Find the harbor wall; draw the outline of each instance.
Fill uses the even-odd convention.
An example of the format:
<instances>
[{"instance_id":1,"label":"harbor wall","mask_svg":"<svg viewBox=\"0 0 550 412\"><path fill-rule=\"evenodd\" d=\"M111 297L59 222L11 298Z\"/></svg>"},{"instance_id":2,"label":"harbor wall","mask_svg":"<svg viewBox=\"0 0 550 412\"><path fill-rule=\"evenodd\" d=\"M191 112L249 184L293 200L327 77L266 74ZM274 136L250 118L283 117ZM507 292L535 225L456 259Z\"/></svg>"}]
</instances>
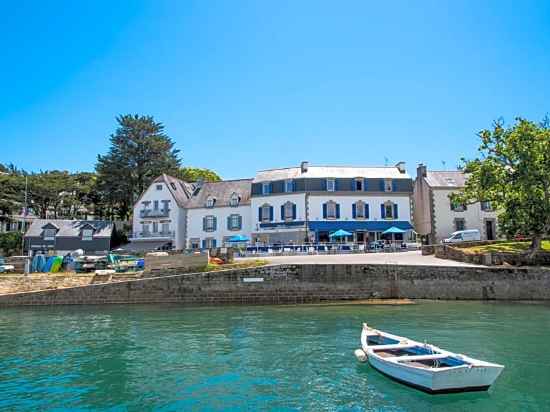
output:
<instances>
[{"instance_id":1,"label":"harbor wall","mask_svg":"<svg viewBox=\"0 0 550 412\"><path fill-rule=\"evenodd\" d=\"M318 265L272 265L253 268L201 273L183 274L41 291L2 295L0 299L0 306L25 305L134 303L234 304L290 304L378 298L497 300L550 300L550 268L500 268L394 265L331 265L322 264Z\"/></svg>"}]
</instances>

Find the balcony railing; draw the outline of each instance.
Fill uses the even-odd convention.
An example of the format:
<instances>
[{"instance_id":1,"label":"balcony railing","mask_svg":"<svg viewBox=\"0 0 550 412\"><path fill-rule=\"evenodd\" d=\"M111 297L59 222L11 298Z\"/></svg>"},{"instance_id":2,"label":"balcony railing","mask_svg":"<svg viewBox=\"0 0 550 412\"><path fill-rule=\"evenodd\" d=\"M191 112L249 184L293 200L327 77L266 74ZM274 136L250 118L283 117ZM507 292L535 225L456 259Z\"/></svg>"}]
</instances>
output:
<instances>
[{"instance_id":1,"label":"balcony railing","mask_svg":"<svg viewBox=\"0 0 550 412\"><path fill-rule=\"evenodd\" d=\"M164 217L168 217L170 212L170 209L144 209L140 210L140 216L141 218Z\"/></svg>"},{"instance_id":2,"label":"balcony railing","mask_svg":"<svg viewBox=\"0 0 550 412\"><path fill-rule=\"evenodd\" d=\"M132 236L132 239L151 239L151 238L155 239L160 238L170 239L174 239L175 235L175 231L165 231L161 232L134 232Z\"/></svg>"}]
</instances>

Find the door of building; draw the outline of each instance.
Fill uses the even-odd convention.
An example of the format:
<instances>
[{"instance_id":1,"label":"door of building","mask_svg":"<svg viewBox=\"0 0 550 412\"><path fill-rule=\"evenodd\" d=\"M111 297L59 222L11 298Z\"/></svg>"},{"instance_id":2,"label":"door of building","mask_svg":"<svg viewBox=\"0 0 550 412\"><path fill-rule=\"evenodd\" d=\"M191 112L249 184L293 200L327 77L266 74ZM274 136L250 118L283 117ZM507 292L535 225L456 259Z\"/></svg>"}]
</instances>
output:
<instances>
[{"instance_id":1,"label":"door of building","mask_svg":"<svg viewBox=\"0 0 550 412\"><path fill-rule=\"evenodd\" d=\"M365 241L365 232L356 232L356 242L359 243L364 243Z\"/></svg>"},{"instance_id":2,"label":"door of building","mask_svg":"<svg viewBox=\"0 0 550 412\"><path fill-rule=\"evenodd\" d=\"M486 220L486 232L487 240L493 240L495 239L494 228L494 221L492 220Z\"/></svg>"}]
</instances>

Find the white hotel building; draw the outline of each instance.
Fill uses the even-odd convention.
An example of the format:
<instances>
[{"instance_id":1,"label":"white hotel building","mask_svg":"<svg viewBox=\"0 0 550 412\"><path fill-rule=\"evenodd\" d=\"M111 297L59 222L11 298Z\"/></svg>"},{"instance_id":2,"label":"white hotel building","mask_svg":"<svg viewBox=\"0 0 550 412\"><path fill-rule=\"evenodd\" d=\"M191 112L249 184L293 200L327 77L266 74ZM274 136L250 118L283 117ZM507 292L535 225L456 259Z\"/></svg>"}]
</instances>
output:
<instances>
[{"instance_id":1,"label":"white hotel building","mask_svg":"<svg viewBox=\"0 0 550 412\"><path fill-rule=\"evenodd\" d=\"M131 242L147 247L155 247L168 244L177 249L197 249L222 246L234 235L245 235L255 244L299 244L305 242L329 242L331 233L341 229L353 234L346 240L361 243L382 239L382 232L394 226L411 233L413 180L406 172L402 162L392 167L343 167L309 166L306 161L297 167L259 171L254 178L213 183L186 183L174 178L164 175L156 179L140 198L134 208L134 235Z\"/></svg>"}]
</instances>

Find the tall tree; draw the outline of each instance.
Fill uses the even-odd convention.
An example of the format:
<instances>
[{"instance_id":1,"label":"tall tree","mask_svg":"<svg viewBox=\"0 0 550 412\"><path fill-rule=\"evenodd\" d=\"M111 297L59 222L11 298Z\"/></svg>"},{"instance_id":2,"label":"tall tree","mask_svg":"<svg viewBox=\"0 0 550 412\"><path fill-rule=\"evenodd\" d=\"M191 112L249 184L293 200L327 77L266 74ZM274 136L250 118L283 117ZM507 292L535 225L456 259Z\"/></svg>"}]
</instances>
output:
<instances>
[{"instance_id":1,"label":"tall tree","mask_svg":"<svg viewBox=\"0 0 550 412\"><path fill-rule=\"evenodd\" d=\"M480 158L465 162L465 172L470 174L463 192L453 196L453 200L463 203L472 203L484 200L490 201L499 212L499 224L501 231L510 237L520 234L532 237L531 249L533 253L540 249L542 238L550 233L550 123L547 119L539 124L518 117L515 124L506 128L501 121L495 122L491 130L484 130L479 133L481 144L479 148Z\"/></svg>"},{"instance_id":2,"label":"tall tree","mask_svg":"<svg viewBox=\"0 0 550 412\"><path fill-rule=\"evenodd\" d=\"M160 122L155 122L152 116L126 115L117 116L118 127L114 135L110 135L111 147L105 156L99 155L96 167L98 175L98 189L112 208L121 219L129 216L134 202L156 176L164 173L174 174L179 170L180 164L179 153L170 137L164 133L164 127Z\"/></svg>"},{"instance_id":3,"label":"tall tree","mask_svg":"<svg viewBox=\"0 0 550 412\"><path fill-rule=\"evenodd\" d=\"M184 181L189 182L195 182L199 180L202 180L206 182L217 182L221 180L220 176L215 172L209 169L203 168L186 167L182 167L175 176Z\"/></svg>"}]
</instances>

